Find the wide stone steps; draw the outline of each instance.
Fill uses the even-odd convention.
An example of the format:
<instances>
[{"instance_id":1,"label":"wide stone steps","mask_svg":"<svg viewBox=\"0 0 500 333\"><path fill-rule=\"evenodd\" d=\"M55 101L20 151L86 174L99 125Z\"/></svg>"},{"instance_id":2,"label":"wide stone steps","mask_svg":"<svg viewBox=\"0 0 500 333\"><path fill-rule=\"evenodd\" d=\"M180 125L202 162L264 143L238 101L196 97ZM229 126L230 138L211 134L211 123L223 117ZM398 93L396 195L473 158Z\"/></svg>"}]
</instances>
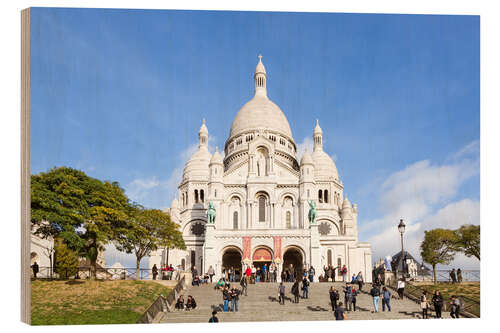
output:
<instances>
[{"instance_id":1,"label":"wide stone steps","mask_svg":"<svg viewBox=\"0 0 500 333\"><path fill-rule=\"evenodd\" d=\"M240 296L238 312L222 312L223 300L221 290L214 290L214 284L190 287L184 292L185 300L189 294L194 297L197 303L197 308L190 311L177 311L161 313L155 318L155 322L207 322L214 308L218 311L218 317L221 322L270 321L305 321L334 320L329 299L329 289L332 285L338 290L342 290L344 283L313 283L309 288L309 299L300 299L298 304L292 303L293 295L290 294L292 283L286 283L286 300L285 305L278 304L278 283L260 283L248 285L248 296ZM420 317L421 310L418 304L405 298L404 300L391 299L392 312L382 312L382 304L379 303L379 313L373 313L372 297L367 293L370 286L366 285L363 292L359 293L357 300L357 311L346 312L347 320L386 319L408 319ZM443 313L444 318L449 313ZM340 300L343 302L343 293ZM240 287L235 282L235 286Z\"/></svg>"}]
</instances>

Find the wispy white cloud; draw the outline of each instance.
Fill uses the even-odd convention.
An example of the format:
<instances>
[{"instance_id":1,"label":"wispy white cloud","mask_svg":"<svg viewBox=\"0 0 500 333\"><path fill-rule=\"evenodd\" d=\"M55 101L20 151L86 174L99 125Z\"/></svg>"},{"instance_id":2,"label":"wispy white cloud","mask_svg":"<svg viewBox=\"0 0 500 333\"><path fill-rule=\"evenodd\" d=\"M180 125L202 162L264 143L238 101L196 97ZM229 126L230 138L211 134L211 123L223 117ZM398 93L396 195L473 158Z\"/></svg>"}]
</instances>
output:
<instances>
[{"instance_id":1,"label":"wispy white cloud","mask_svg":"<svg viewBox=\"0 0 500 333\"><path fill-rule=\"evenodd\" d=\"M479 154L480 148L480 144L479 140L474 140L469 144L464 147L456 153L453 156L454 159L458 159L466 157L470 157Z\"/></svg>"},{"instance_id":2,"label":"wispy white cloud","mask_svg":"<svg viewBox=\"0 0 500 333\"><path fill-rule=\"evenodd\" d=\"M189 159L198 149L198 143L194 143L189 145L182 151L178 155L177 161L167 178L158 178L157 176L153 176L137 178L132 181L125 187L127 195L133 200L147 207L163 209L170 206L170 204L177 192L177 188L182 179L184 166ZM212 154L215 150L215 146L216 138L210 135L208 142L208 148ZM220 151L222 157L224 152Z\"/></svg>"},{"instance_id":3,"label":"wispy white cloud","mask_svg":"<svg viewBox=\"0 0 500 333\"><path fill-rule=\"evenodd\" d=\"M391 255L400 250L398 238L397 224L400 218L404 218L407 228L405 237L408 250L415 256L419 257L419 247L424 235L424 230L428 230L441 227L454 229L466 223L479 224L479 201L468 198L456 200L461 185L472 177L479 174L479 157L478 142L474 141L457 152L452 160L442 165L433 164L427 160L417 162L389 176L381 185L379 196L380 217L366 222L360 225L360 232L373 235L368 239L372 244L374 260L387 255ZM458 256L454 264L469 263L472 261L462 256ZM457 262L458 258L462 258L460 262Z\"/></svg>"},{"instance_id":4,"label":"wispy white cloud","mask_svg":"<svg viewBox=\"0 0 500 333\"><path fill-rule=\"evenodd\" d=\"M308 136L304 138L301 143L297 144L297 158L299 162L303 155L306 150L310 153L312 152L314 143L313 142L312 138L309 136Z\"/></svg>"}]
</instances>

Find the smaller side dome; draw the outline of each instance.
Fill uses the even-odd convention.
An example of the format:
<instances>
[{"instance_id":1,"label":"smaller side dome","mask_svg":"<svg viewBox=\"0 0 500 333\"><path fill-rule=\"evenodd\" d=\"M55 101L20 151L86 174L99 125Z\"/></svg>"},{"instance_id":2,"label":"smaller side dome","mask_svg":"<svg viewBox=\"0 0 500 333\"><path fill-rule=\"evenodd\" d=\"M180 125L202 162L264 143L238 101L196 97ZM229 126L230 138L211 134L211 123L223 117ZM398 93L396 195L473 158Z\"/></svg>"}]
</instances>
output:
<instances>
[{"instance_id":1,"label":"smaller side dome","mask_svg":"<svg viewBox=\"0 0 500 333\"><path fill-rule=\"evenodd\" d=\"M348 195L346 195L343 202L342 207L343 211L345 209L351 209L351 204L347 196Z\"/></svg>"},{"instance_id":2,"label":"smaller side dome","mask_svg":"<svg viewBox=\"0 0 500 333\"><path fill-rule=\"evenodd\" d=\"M307 148L303 155L300 162L301 166L307 164L314 165L311 155L307 152Z\"/></svg>"},{"instance_id":3,"label":"smaller side dome","mask_svg":"<svg viewBox=\"0 0 500 333\"><path fill-rule=\"evenodd\" d=\"M179 203L177 198L175 196L174 199L172 201L170 206L172 206L169 208L173 209L177 209L179 207Z\"/></svg>"},{"instance_id":4,"label":"smaller side dome","mask_svg":"<svg viewBox=\"0 0 500 333\"><path fill-rule=\"evenodd\" d=\"M184 168L183 175L183 179L188 179L192 177L203 177L208 178L209 174L209 164L211 157L211 155L206 147L202 146L193 154L186 164Z\"/></svg>"},{"instance_id":5,"label":"smaller side dome","mask_svg":"<svg viewBox=\"0 0 500 333\"><path fill-rule=\"evenodd\" d=\"M223 164L223 160L222 157L219 152L218 147L216 147L216 151L215 152L212 156L211 161L210 159L210 164Z\"/></svg>"}]
</instances>

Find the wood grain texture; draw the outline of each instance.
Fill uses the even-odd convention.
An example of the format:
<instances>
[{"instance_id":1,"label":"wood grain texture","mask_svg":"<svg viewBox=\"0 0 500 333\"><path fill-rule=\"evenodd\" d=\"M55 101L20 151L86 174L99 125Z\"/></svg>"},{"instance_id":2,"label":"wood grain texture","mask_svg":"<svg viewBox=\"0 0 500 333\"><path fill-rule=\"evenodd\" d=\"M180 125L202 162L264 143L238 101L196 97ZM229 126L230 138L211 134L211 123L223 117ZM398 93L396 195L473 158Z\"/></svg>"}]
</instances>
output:
<instances>
[{"instance_id":1,"label":"wood grain texture","mask_svg":"<svg viewBox=\"0 0 500 333\"><path fill-rule=\"evenodd\" d=\"M30 324L31 322L30 307L31 303L30 280L30 246L31 242L30 221L30 9L28 8L21 11L21 321Z\"/></svg>"}]
</instances>

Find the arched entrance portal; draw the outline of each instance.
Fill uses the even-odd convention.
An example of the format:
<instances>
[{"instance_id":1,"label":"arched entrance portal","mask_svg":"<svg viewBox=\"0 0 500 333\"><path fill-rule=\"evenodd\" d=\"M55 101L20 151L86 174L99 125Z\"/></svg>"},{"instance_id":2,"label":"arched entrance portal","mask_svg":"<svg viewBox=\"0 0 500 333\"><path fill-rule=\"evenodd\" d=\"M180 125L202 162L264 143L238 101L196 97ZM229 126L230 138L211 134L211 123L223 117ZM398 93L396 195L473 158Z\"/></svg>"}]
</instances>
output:
<instances>
[{"instance_id":1,"label":"arched entrance portal","mask_svg":"<svg viewBox=\"0 0 500 333\"><path fill-rule=\"evenodd\" d=\"M236 282L240 279L242 271L242 255L240 250L234 247L229 247L224 250L222 258L222 276L228 279L228 271L231 267L234 272Z\"/></svg>"},{"instance_id":2,"label":"arched entrance portal","mask_svg":"<svg viewBox=\"0 0 500 333\"><path fill-rule=\"evenodd\" d=\"M253 264L257 270L257 274L260 275L259 280L261 282L265 282L269 281L269 266L271 265L273 258L272 252L268 248L260 247L254 251L252 258ZM266 265L266 274L264 274L263 266Z\"/></svg>"},{"instance_id":3,"label":"arched entrance portal","mask_svg":"<svg viewBox=\"0 0 500 333\"><path fill-rule=\"evenodd\" d=\"M304 272L303 268L304 264L304 259L301 251L298 248L292 247L287 249L284 253L283 258L283 271L285 272L287 281L291 281L293 277L294 278L302 278Z\"/></svg>"}]
</instances>

